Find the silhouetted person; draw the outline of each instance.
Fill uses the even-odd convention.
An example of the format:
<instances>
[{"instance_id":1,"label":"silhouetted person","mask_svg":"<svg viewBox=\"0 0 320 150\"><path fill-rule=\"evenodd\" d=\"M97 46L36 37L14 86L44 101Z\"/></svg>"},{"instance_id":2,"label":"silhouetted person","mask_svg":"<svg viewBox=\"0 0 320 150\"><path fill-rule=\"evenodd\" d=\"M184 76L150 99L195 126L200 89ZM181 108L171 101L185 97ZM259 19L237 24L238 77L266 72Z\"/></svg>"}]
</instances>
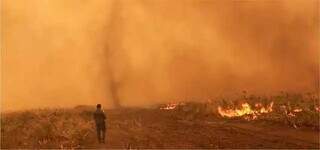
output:
<instances>
[{"instance_id":1,"label":"silhouetted person","mask_svg":"<svg viewBox=\"0 0 320 150\"><path fill-rule=\"evenodd\" d=\"M94 113L94 118L96 125L97 135L99 142L100 143L104 143L105 141L105 136L106 128L105 123L106 117L102 109L101 108L101 104L97 104L97 108L95 112Z\"/></svg>"}]
</instances>

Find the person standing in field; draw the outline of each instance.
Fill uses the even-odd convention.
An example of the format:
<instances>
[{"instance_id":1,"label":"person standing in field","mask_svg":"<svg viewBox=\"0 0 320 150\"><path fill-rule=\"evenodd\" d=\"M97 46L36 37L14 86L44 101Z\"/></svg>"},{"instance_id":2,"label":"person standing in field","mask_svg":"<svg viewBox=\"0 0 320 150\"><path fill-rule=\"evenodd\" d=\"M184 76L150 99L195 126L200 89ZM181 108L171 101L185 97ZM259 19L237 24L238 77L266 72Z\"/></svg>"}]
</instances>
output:
<instances>
[{"instance_id":1,"label":"person standing in field","mask_svg":"<svg viewBox=\"0 0 320 150\"><path fill-rule=\"evenodd\" d=\"M94 117L93 115L96 125L97 135L99 143L105 143L105 136L106 128L105 124L106 116L104 112L101 108L101 104L97 104L97 108L95 112L94 113Z\"/></svg>"}]
</instances>

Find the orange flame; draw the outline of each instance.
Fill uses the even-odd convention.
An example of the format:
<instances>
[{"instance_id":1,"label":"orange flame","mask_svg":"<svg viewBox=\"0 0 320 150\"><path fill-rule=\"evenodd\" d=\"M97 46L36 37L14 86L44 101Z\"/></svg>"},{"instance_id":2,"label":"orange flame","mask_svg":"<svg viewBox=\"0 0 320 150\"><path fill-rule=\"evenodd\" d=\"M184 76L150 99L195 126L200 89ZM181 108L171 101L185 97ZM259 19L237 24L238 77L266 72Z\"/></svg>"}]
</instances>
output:
<instances>
[{"instance_id":1,"label":"orange flame","mask_svg":"<svg viewBox=\"0 0 320 150\"><path fill-rule=\"evenodd\" d=\"M315 110L319 112L320 112L320 106L316 107L315 106Z\"/></svg>"},{"instance_id":2,"label":"orange flame","mask_svg":"<svg viewBox=\"0 0 320 150\"><path fill-rule=\"evenodd\" d=\"M170 110L175 109L177 106L182 105L186 105L183 103L168 103L170 104L166 104L166 106L160 108L160 109L165 110Z\"/></svg>"},{"instance_id":3,"label":"orange flame","mask_svg":"<svg viewBox=\"0 0 320 150\"><path fill-rule=\"evenodd\" d=\"M258 118L258 116L264 113L268 113L272 112L273 102L271 102L267 107L263 107L261 103L256 103L255 106L257 109L256 110L252 109L250 105L248 103L244 103L242 104L240 109L224 109L220 106L218 106L218 111L221 116L224 117L232 118L237 117L245 116L244 119L249 120L254 120ZM251 117L247 116L250 115L251 115Z\"/></svg>"},{"instance_id":4,"label":"orange flame","mask_svg":"<svg viewBox=\"0 0 320 150\"><path fill-rule=\"evenodd\" d=\"M300 112L304 111L300 108L297 108L292 111L294 112Z\"/></svg>"}]
</instances>

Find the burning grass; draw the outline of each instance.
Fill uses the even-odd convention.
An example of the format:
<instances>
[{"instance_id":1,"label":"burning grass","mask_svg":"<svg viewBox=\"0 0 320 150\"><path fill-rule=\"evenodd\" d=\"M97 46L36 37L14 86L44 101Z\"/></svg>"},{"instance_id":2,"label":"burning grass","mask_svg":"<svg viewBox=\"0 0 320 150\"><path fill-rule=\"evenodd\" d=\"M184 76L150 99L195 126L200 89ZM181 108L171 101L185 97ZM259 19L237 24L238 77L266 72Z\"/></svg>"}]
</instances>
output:
<instances>
[{"instance_id":1,"label":"burning grass","mask_svg":"<svg viewBox=\"0 0 320 150\"><path fill-rule=\"evenodd\" d=\"M229 118L247 116L245 119L250 120L254 120L258 118L258 116L262 115L263 114L272 112L273 102L272 102L267 106L262 106L262 104L260 103L256 103L254 106L254 108L249 104L246 102L242 104L241 103L241 108L237 108L233 109L232 108L226 109L224 109L220 106L218 106L218 113L223 117L227 117ZM249 116L251 117L248 117Z\"/></svg>"},{"instance_id":2,"label":"burning grass","mask_svg":"<svg viewBox=\"0 0 320 150\"><path fill-rule=\"evenodd\" d=\"M210 114L224 118L228 120L234 120L259 121L267 121L271 123L279 123L288 125L295 128L304 127L309 127L319 131L319 116L320 110L319 99L316 95L308 93L306 94L293 94L284 93L274 96L267 96L243 95L235 99L231 100L224 99L210 100L205 103L197 103L199 104L191 103L170 103L166 106L159 108L165 110L172 110L193 111L197 114L202 113L207 115Z\"/></svg>"},{"instance_id":3,"label":"burning grass","mask_svg":"<svg viewBox=\"0 0 320 150\"><path fill-rule=\"evenodd\" d=\"M180 126L196 127L194 124L202 125L197 130L193 129L196 133L185 133L190 136L189 140L184 143L197 145L198 143L204 147L210 147L210 143L214 143L211 148L217 147L227 147L231 144L224 144L219 141L220 136L227 135L229 128L219 124L226 122L240 121L248 123L265 122L271 126L275 123L293 128L309 128L319 133L319 98L311 94L282 94L275 96L264 96L244 95L232 100L224 99L210 100L204 103L190 102L176 102L160 105L155 109L132 109L124 108L121 110L107 110L108 122L108 135L112 137L109 142L122 146L116 148L125 148L129 145L144 148L167 148L167 144L176 139L174 137L186 132L184 128L180 130ZM79 106L72 109L40 109L21 111L6 113L2 113L1 124L1 148L97 148L97 146L94 123L92 119L92 113L95 108L86 106ZM191 138L197 135L202 136L209 136L217 140L209 141L204 141ZM202 128L211 129L210 124L215 123L215 128L214 132L222 134L203 133ZM153 138L153 143L148 140L154 133L157 138ZM243 142L237 144L244 147L250 143ZM177 138L178 139L172 147L176 147L178 142L184 142ZM168 135L161 133L169 133L173 135L168 140ZM231 142L233 135L225 142ZM280 143L279 147L285 147L284 143ZM235 128L232 134L237 131ZM238 147L236 142L234 147ZM269 142L265 147L271 144Z\"/></svg>"},{"instance_id":4,"label":"burning grass","mask_svg":"<svg viewBox=\"0 0 320 150\"><path fill-rule=\"evenodd\" d=\"M235 117L236 118L242 118L246 120L266 120L272 122L284 123L295 128L302 127L310 127L319 130L319 99L316 95L308 94L300 95L302 94L284 94L280 95L267 97L246 96L242 99L234 101L227 103L224 101L220 102L224 109L221 109L224 111L219 111L220 116L227 116L222 114L228 111L237 111L236 115L229 114L229 118ZM236 107L243 101L246 103L242 103L240 109Z\"/></svg>"}]
</instances>

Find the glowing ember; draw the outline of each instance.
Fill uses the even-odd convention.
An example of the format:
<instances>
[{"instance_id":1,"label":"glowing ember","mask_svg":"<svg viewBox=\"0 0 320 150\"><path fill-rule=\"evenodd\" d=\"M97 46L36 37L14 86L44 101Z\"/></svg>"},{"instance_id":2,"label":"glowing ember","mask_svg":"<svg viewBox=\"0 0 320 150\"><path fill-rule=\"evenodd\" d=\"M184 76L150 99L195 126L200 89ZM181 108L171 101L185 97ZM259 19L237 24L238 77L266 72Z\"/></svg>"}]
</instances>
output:
<instances>
[{"instance_id":1,"label":"glowing ember","mask_svg":"<svg viewBox=\"0 0 320 150\"><path fill-rule=\"evenodd\" d=\"M226 117L231 118L244 116L244 119L249 120L254 120L258 118L258 116L264 113L268 113L272 112L273 102L271 102L267 107L263 107L261 103L259 103L255 104L256 109L252 109L250 105L247 103L243 103L239 109L223 109L223 108L219 106L218 109L219 114L223 117Z\"/></svg>"},{"instance_id":2,"label":"glowing ember","mask_svg":"<svg viewBox=\"0 0 320 150\"><path fill-rule=\"evenodd\" d=\"M287 114L289 117L295 117L296 115L294 113L290 112Z\"/></svg>"},{"instance_id":3,"label":"glowing ember","mask_svg":"<svg viewBox=\"0 0 320 150\"><path fill-rule=\"evenodd\" d=\"M168 105L167 103L165 107L161 107L160 109L165 110L170 110L175 109L177 106L182 105L186 105L183 103L169 103Z\"/></svg>"},{"instance_id":4,"label":"glowing ember","mask_svg":"<svg viewBox=\"0 0 320 150\"><path fill-rule=\"evenodd\" d=\"M320 106L316 107L315 106L315 110L319 112L320 112Z\"/></svg>"},{"instance_id":5,"label":"glowing ember","mask_svg":"<svg viewBox=\"0 0 320 150\"><path fill-rule=\"evenodd\" d=\"M300 108L296 108L292 110L287 108L285 105L282 105L281 107L284 111L285 115L287 115L289 117L296 117L296 113L302 112L304 110Z\"/></svg>"},{"instance_id":6,"label":"glowing ember","mask_svg":"<svg viewBox=\"0 0 320 150\"><path fill-rule=\"evenodd\" d=\"M255 107L262 107L262 104L261 103L257 103L256 102Z\"/></svg>"},{"instance_id":7,"label":"glowing ember","mask_svg":"<svg viewBox=\"0 0 320 150\"><path fill-rule=\"evenodd\" d=\"M293 112L301 112L303 110L299 108L296 109L294 109Z\"/></svg>"}]
</instances>

